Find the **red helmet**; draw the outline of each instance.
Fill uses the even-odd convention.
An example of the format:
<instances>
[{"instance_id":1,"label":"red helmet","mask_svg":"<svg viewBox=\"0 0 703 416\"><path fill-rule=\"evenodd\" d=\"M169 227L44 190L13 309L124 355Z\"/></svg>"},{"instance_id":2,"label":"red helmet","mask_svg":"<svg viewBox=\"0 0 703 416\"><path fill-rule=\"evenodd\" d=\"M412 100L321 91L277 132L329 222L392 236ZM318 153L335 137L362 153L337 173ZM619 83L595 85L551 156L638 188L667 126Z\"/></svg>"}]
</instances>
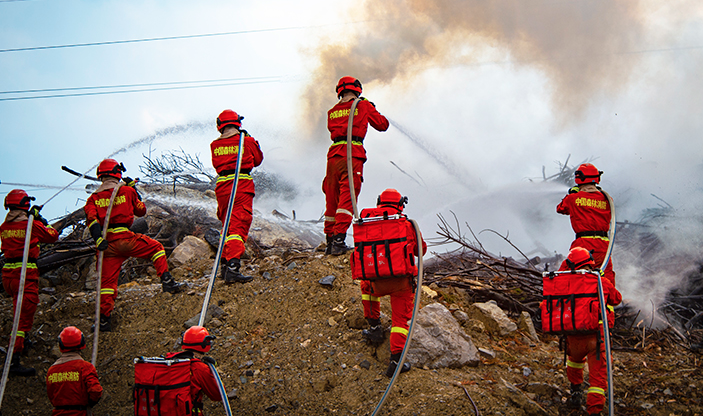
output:
<instances>
[{"instance_id":1,"label":"red helmet","mask_svg":"<svg viewBox=\"0 0 703 416\"><path fill-rule=\"evenodd\" d=\"M586 265L590 265L595 267L595 262L591 252L584 248L580 247L574 247L569 253L566 260L566 264L570 269L574 270L582 268Z\"/></svg>"},{"instance_id":2,"label":"red helmet","mask_svg":"<svg viewBox=\"0 0 703 416\"><path fill-rule=\"evenodd\" d=\"M239 115L235 112L233 110L227 109L220 114L217 119L217 129L221 134L225 126L229 125L233 125L238 128L242 127L241 126L241 122L244 117Z\"/></svg>"},{"instance_id":3,"label":"red helmet","mask_svg":"<svg viewBox=\"0 0 703 416\"><path fill-rule=\"evenodd\" d=\"M83 334L79 329L74 326L69 326L62 330L59 336L59 341L60 351L63 352L75 351L83 349L86 347L86 342L85 338Z\"/></svg>"},{"instance_id":4,"label":"red helmet","mask_svg":"<svg viewBox=\"0 0 703 416\"><path fill-rule=\"evenodd\" d=\"M379 196L377 200L377 205L378 207L386 205L396 207L401 211L403 210L405 205L408 201L408 197L402 196L396 189L389 188L382 192Z\"/></svg>"},{"instance_id":5,"label":"red helmet","mask_svg":"<svg viewBox=\"0 0 703 416\"><path fill-rule=\"evenodd\" d=\"M6 196L4 202L5 209L18 209L26 211L30 209L30 201L34 201L36 199L34 197L30 197L24 190L18 189L14 189L9 192Z\"/></svg>"},{"instance_id":6,"label":"red helmet","mask_svg":"<svg viewBox=\"0 0 703 416\"><path fill-rule=\"evenodd\" d=\"M598 184L600 181L600 177L603 172L598 170L593 164L589 163L581 164L575 172L575 181L578 185L591 183Z\"/></svg>"},{"instance_id":7,"label":"red helmet","mask_svg":"<svg viewBox=\"0 0 703 416\"><path fill-rule=\"evenodd\" d=\"M182 343L182 349L198 351L203 353L207 352L211 349L212 341L217 337L209 335L208 331L203 326L192 326L184 333Z\"/></svg>"},{"instance_id":8,"label":"red helmet","mask_svg":"<svg viewBox=\"0 0 703 416\"><path fill-rule=\"evenodd\" d=\"M96 173L99 178L103 176L108 176L120 179L122 178L122 172L126 172L126 169L122 163L118 163L115 159L104 159L99 165Z\"/></svg>"},{"instance_id":9,"label":"red helmet","mask_svg":"<svg viewBox=\"0 0 703 416\"><path fill-rule=\"evenodd\" d=\"M349 76L345 76L340 78L336 87L336 90L338 98L342 97L343 92L348 90L349 91L355 92L357 96L361 95L362 91L362 86L359 80L353 77Z\"/></svg>"}]
</instances>

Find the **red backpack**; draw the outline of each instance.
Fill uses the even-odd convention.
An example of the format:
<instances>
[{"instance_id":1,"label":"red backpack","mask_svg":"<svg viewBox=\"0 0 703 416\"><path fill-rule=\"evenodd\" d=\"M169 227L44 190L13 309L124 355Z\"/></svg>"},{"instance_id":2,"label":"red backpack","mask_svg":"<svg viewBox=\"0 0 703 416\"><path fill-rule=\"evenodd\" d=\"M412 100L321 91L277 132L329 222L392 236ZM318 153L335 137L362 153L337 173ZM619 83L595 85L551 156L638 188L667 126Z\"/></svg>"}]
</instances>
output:
<instances>
[{"instance_id":1,"label":"red backpack","mask_svg":"<svg viewBox=\"0 0 703 416\"><path fill-rule=\"evenodd\" d=\"M133 390L134 406L134 416L187 416L192 414L193 406L190 395L191 376L190 365L190 359L170 359L159 357L139 357L134 359L135 365L135 382Z\"/></svg>"},{"instance_id":2,"label":"red backpack","mask_svg":"<svg viewBox=\"0 0 703 416\"><path fill-rule=\"evenodd\" d=\"M417 272L414 256L407 246L407 220L405 215L397 213L389 213L389 208L369 208L362 210L360 221L353 223L354 243L355 247L350 259L353 280L375 280L400 277L413 277Z\"/></svg>"},{"instance_id":3,"label":"red backpack","mask_svg":"<svg viewBox=\"0 0 703 416\"><path fill-rule=\"evenodd\" d=\"M577 334L597 333L601 330L599 325L600 317L600 308L599 304L597 275L591 272L551 272L543 274L543 301L541 309L542 329L544 333L572 335ZM613 326L613 315L609 309L608 314L609 327Z\"/></svg>"}]
</instances>

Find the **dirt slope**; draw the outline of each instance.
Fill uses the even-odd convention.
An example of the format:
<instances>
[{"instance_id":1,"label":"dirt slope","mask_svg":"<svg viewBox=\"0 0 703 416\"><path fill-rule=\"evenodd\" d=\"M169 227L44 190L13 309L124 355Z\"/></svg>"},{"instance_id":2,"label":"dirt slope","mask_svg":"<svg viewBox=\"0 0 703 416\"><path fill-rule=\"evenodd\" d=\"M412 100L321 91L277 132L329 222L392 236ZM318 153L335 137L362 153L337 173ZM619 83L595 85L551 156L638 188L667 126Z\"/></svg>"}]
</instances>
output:
<instances>
[{"instance_id":1,"label":"dirt slope","mask_svg":"<svg viewBox=\"0 0 703 416\"><path fill-rule=\"evenodd\" d=\"M346 257L325 257L318 253L304 253L291 256L270 256L247 269L257 278L250 284L229 286L217 281L211 302L224 312L207 325L218 338L210 354L218 360L218 368L228 391L237 392L231 402L235 415L275 414L296 415L364 415L372 412L389 381L382 374L387 365L388 343L376 349L363 343L358 326L362 319L359 286L351 281ZM380 415L474 415L468 392L482 415L569 414L560 406L568 387L555 337L543 337L543 342L533 346L522 336L498 339L476 331L470 333L476 346L497 352L496 359L486 359L476 368L430 370L417 368L401 376ZM177 342L185 328L183 323L200 311L211 264L209 258L172 271L177 278L190 284L188 292L175 295L163 294L153 272L120 287L113 332L101 335L97 370L106 393L94 415L132 415L133 358L139 356L154 356L178 349ZM615 352L616 414L621 415L703 415L703 380L699 356L669 345L650 344L644 352ZM10 378L2 410L4 415L47 415L52 410L44 389L44 375L59 353L56 338L62 327L75 324L89 336L94 312L93 294L83 291L81 282L64 281L53 298L46 296L38 311L32 336L38 343L23 362L36 367L40 376L28 379ZM11 322L11 299L1 298L2 334L9 333ZM206 400L206 414L224 414L221 404ZM327 275L337 276L331 288L317 282ZM390 316L390 304L384 299L381 311ZM92 336L83 356L89 360L92 349ZM443 299L436 299L422 298L423 305ZM469 304L466 298L458 306Z\"/></svg>"}]
</instances>

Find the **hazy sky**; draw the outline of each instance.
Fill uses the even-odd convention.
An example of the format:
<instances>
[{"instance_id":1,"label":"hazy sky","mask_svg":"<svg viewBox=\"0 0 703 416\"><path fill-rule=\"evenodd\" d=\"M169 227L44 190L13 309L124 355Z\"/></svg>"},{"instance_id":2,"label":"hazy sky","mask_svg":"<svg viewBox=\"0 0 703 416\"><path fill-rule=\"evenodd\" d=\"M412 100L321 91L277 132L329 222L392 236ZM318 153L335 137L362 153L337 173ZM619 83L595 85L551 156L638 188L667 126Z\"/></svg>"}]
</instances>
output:
<instances>
[{"instance_id":1,"label":"hazy sky","mask_svg":"<svg viewBox=\"0 0 703 416\"><path fill-rule=\"evenodd\" d=\"M359 205L371 206L382 189L393 186L410 197L409 213L420 221L426 236L433 237L437 212L447 216L453 211L478 231L487 227L510 235L526 252L543 245L547 250L565 253L573 236L566 217L557 216L554 209L566 190L563 186L536 184L545 166L548 176L571 154L570 165L590 159L604 172L602 185L616 198L619 219L637 220L642 209L658 205L653 193L688 215L700 215L703 144L700 138L703 102L703 4L698 1L576 0L450 0L362 2L288 1L114 1L0 1L0 181L64 186L74 179L60 170L62 164L84 172L120 147L157 134L151 145L155 153L180 148L198 154L209 168L209 144L217 135L214 120L223 109L231 108L245 116L244 126L260 142L266 156L262 168L282 175L300 187L301 197L294 201L257 201L260 211L296 209L299 218L319 218L325 201L320 190L329 138L325 128L325 111L336 102L334 87L339 76L354 75L364 84L364 93L394 125L385 133L370 132L365 143L369 156ZM207 85L216 87L9 101L31 95L14 91L148 84L147 89ZM227 35L93 46L17 51L7 49L223 33ZM67 191L45 208L47 216L56 217L81 205L85 193ZM129 176L138 176L138 165L149 148L145 144L116 156L127 164ZM166 128L198 122L213 126L176 134L161 134ZM111 88L36 92L32 95L74 94L117 91ZM32 190L42 203L56 190ZM514 254L497 241L494 250ZM13 187L0 185L0 197Z\"/></svg>"}]
</instances>

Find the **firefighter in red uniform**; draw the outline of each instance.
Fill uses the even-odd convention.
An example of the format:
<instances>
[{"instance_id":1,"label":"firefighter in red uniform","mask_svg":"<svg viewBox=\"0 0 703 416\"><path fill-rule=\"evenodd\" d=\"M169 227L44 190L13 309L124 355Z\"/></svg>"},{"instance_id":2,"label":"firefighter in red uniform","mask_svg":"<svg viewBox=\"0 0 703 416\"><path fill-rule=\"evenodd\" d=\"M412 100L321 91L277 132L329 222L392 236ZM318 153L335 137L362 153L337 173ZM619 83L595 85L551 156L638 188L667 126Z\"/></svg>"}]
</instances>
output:
<instances>
[{"instance_id":1,"label":"firefighter in red uniform","mask_svg":"<svg viewBox=\"0 0 703 416\"><path fill-rule=\"evenodd\" d=\"M211 143L212 163L219 176L217 180L215 191L218 203L217 216L224 223L235 176L239 149L240 132L244 134L243 151L236 194L231 214L229 226L222 255L222 274L226 284L239 282L244 283L252 281L254 276L243 276L240 271L241 266L240 258L245 251L245 245L252 220L253 201L255 194L255 186L251 173L252 169L262 163L263 155L258 142L244 130L240 131L243 118L233 111L228 109L223 111L217 119L217 127L221 135Z\"/></svg>"},{"instance_id":2,"label":"firefighter in red uniform","mask_svg":"<svg viewBox=\"0 0 703 416\"><path fill-rule=\"evenodd\" d=\"M336 87L337 96L340 100L328 113L327 123L333 143L328 150L326 173L322 186L326 201L324 228L327 244L326 254L339 255L345 253L348 248L345 243L346 234L353 218L353 209L349 184L347 161L347 135L349 115L353 101L362 94L362 86L359 80L349 76L345 76L340 79ZM354 114L352 132L352 159L354 195L358 198L363 178L363 166L367 158L363 143L369 124L378 131L386 131L389 126L388 120L377 111L374 104L362 97L358 103Z\"/></svg>"},{"instance_id":3,"label":"firefighter in red uniform","mask_svg":"<svg viewBox=\"0 0 703 416\"><path fill-rule=\"evenodd\" d=\"M386 372L387 377L391 377L395 371L406 342L408 331L414 303L414 277L417 273L416 266L413 276L388 278L374 281L362 280L360 283L364 316L371 327L362 331L362 335L369 343L378 345L383 342L385 333L380 320L380 297L390 295L392 318L392 324L390 338L390 362ZM389 215L401 214L407 201L407 197L403 197L396 189L387 189L381 193L377 201L377 208L368 208L361 211L360 218L383 216L385 212ZM406 220L407 239L406 248L413 256L418 256L418 248L416 232L410 222ZM410 364L405 362L400 372L406 372L410 370ZM426 252L427 244L422 240L422 256Z\"/></svg>"},{"instance_id":4,"label":"firefighter in red uniform","mask_svg":"<svg viewBox=\"0 0 703 416\"><path fill-rule=\"evenodd\" d=\"M198 326L191 326L184 334L182 340L182 349L185 351L169 353L165 355L165 359L190 359L191 377L190 392L191 400L193 404L193 416L203 416L203 394L214 401L222 401L222 397L219 390L216 379L207 363L215 365L215 361L212 357L204 356L211 349L212 341L216 338L210 335L204 327Z\"/></svg>"},{"instance_id":5,"label":"firefighter in red uniform","mask_svg":"<svg viewBox=\"0 0 703 416\"><path fill-rule=\"evenodd\" d=\"M62 356L48 369L46 377L47 393L54 408L51 416L84 416L88 414L88 408L96 405L102 397L103 389L99 382L97 372L94 366L81 357L80 351L86 347L85 337L79 329L72 325L63 329L59 336L59 345Z\"/></svg>"},{"instance_id":6,"label":"firefighter in red uniform","mask_svg":"<svg viewBox=\"0 0 703 416\"><path fill-rule=\"evenodd\" d=\"M611 209L608 199L597 185L600 181L601 172L593 165L588 162L579 166L575 173L575 181L577 185L569 190L569 192L558 205L556 209L558 213L570 216L572 228L576 234L576 239L571 243L571 248L582 247L592 252L597 265L601 265L605 259L609 243L608 233L611 219ZM604 277L615 286L615 275L612 264L610 259L604 271Z\"/></svg>"},{"instance_id":7,"label":"firefighter in red uniform","mask_svg":"<svg viewBox=\"0 0 703 416\"><path fill-rule=\"evenodd\" d=\"M25 346L25 335L31 330L36 310L39 302L38 293L38 282L39 274L36 262L39 254L39 243L52 243L58 240L58 234L39 213L40 207L30 207L30 201L35 199L22 190L14 189L8 193L4 201L5 208L10 210L0 228L1 248L5 258L5 262L2 271L2 281L5 291L13 297L13 306L16 308L20 287L19 287L24 250L25 236L30 212L34 215L26 270L25 285L22 306L20 313L19 324L10 367L8 374L22 376L35 376L35 368L23 367L20 363L20 356Z\"/></svg>"},{"instance_id":8,"label":"firefighter in red uniform","mask_svg":"<svg viewBox=\"0 0 703 416\"><path fill-rule=\"evenodd\" d=\"M111 331L111 316L117 295L118 278L123 262L132 256L151 260L161 281L163 292L178 293L183 289L184 284L177 283L168 270L167 259L163 245L150 237L130 231L135 215L140 217L146 215L146 207L135 187L135 181L128 177L124 177L124 182L121 187L122 172L126 171L124 165L112 159L105 159L97 167L97 176L102 182L101 186L89 197L84 208L87 223L98 250L104 251L100 292L100 331ZM113 190L120 185L114 200L107 230L107 240L102 239L102 231Z\"/></svg>"},{"instance_id":9,"label":"firefighter in red uniform","mask_svg":"<svg viewBox=\"0 0 703 416\"><path fill-rule=\"evenodd\" d=\"M582 384L584 380L583 370L587 361L589 369L589 387L587 391L586 407L589 415L598 415L603 409L605 402L607 383L607 369L605 345L602 339L602 321L600 333L583 335L567 335L566 340L567 364L566 374L571 384L571 396L568 402L569 407L580 408L582 404ZM569 270L574 271L580 269L597 270L596 263L591 253L583 247L576 247L571 249L567 258L560 267L560 271ZM609 311L613 312L613 307L621 303L622 296L609 280L604 278L602 284L604 297ZM615 313L608 313L608 322L609 328L613 326ZM573 279L581 279L582 275L574 274Z\"/></svg>"}]
</instances>

